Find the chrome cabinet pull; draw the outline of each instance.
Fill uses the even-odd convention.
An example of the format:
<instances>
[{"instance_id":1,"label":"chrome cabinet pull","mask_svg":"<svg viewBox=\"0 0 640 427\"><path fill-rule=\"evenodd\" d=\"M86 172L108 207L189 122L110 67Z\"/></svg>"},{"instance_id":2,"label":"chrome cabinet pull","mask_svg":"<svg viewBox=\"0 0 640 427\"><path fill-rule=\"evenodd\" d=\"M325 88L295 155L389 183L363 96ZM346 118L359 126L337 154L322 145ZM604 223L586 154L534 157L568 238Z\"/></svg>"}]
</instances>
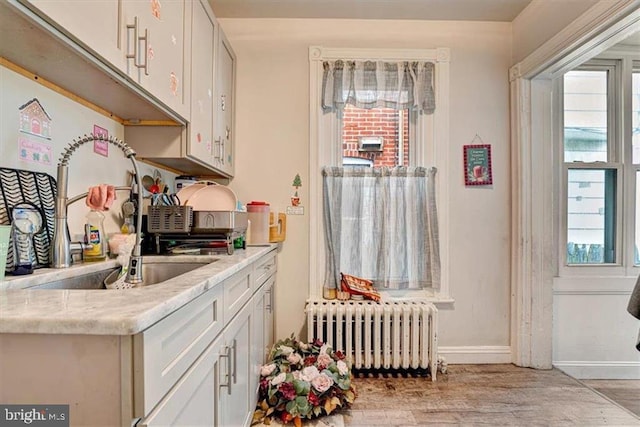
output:
<instances>
[{"instance_id":1,"label":"chrome cabinet pull","mask_svg":"<svg viewBox=\"0 0 640 427\"><path fill-rule=\"evenodd\" d=\"M136 65L139 69L140 68L144 69L145 75L149 75L148 67L149 65L148 57L149 35L150 33L148 29L145 29L144 34L144 36L139 37L138 42L143 41L144 43L144 48L142 52L144 53L143 58L144 56L144 62Z\"/></svg>"},{"instance_id":2,"label":"chrome cabinet pull","mask_svg":"<svg viewBox=\"0 0 640 427\"><path fill-rule=\"evenodd\" d=\"M227 387L227 391L230 396L231 392L231 388L230 363L230 357L229 353L231 347L225 346L223 351L225 353L219 355L219 359L225 358L226 360L225 379L226 383L220 382L219 389L223 387Z\"/></svg>"},{"instance_id":3,"label":"chrome cabinet pull","mask_svg":"<svg viewBox=\"0 0 640 427\"><path fill-rule=\"evenodd\" d=\"M272 301L271 303L272 298L272 294L271 289L270 289L265 292L268 294L268 300L267 304L266 309L269 313L271 313L272 307Z\"/></svg>"},{"instance_id":4,"label":"chrome cabinet pull","mask_svg":"<svg viewBox=\"0 0 640 427\"><path fill-rule=\"evenodd\" d=\"M213 152L212 154L214 159L219 159L220 157L220 152L221 138L216 138L214 141Z\"/></svg>"},{"instance_id":5,"label":"chrome cabinet pull","mask_svg":"<svg viewBox=\"0 0 640 427\"><path fill-rule=\"evenodd\" d=\"M127 34L128 37L129 30L133 30L133 41L134 39L133 48L133 54L129 53L129 38L127 41L127 50L126 59L134 59L134 66L138 67L138 44L139 40L138 35L138 20L137 15L134 20L133 24L126 24Z\"/></svg>"},{"instance_id":6,"label":"chrome cabinet pull","mask_svg":"<svg viewBox=\"0 0 640 427\"><path fill-rule=\"evenodd\" d=\"M232 373L233 383L235 384L237 381L237 358L236 360L237 354L237 342L235 338L232 345L233 357L231 360L233 361L233 368Z\"/></svg>"}]
</instances>

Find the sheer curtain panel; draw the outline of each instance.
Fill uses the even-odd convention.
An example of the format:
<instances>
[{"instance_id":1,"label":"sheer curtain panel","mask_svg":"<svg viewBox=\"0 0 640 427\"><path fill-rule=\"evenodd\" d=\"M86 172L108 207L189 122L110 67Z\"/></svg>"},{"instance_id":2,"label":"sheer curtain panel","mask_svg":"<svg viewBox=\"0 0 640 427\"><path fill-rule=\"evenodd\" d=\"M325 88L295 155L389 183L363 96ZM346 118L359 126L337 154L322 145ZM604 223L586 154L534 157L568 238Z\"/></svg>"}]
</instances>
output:
<instances>
[{"instance_id":1,"label":"sheer curtain panel","mask_svg":"<svg viewBox=\"0 0 640 427\"><path fill-rule=\"evenodd\" d=\"M380 168L340 167L324 167L322 171L325 237L326 251L325 288L336 288L340 285L340 272L372 280L376 289L440 289L440 262L437 213L435 194L435 168L413 167Z\"/></svg>"},{"instance_id":2,"label":"sheer curtain panel","mask_svg":"<svg viewBox=\"0 0 640 427\"><path fill-rule=\"evenodd\" d=\"M324 112L341 111L348 104L361 108L368 109L379 107L393 108L398 110L409 109L426 113L431 115L435 110L434 79L434 64L430 62L411 62L349 61L337 60L323 62L322 108Z\"/></svg>"}]
</instances>

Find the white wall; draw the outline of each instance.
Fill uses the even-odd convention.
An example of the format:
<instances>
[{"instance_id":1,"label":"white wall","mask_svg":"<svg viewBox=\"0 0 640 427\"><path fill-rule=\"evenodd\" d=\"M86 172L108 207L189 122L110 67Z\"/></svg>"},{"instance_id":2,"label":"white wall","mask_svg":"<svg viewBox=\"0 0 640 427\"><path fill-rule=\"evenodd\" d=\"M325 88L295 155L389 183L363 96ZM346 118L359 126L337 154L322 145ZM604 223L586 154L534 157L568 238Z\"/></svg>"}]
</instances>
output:
<instances>
[{"instance_id":1,"label":"white wall","mask_svg":"<svg viewBox=\"0 0 640 427\"><path fill-rule=\"evenodd\" d=\"M425 48L449 47L451 51L450 176L439 176L450 188L451 210L440 214L449 216L451 225L451 292L456 304L441 310L440 344L445 352L453 347L460 353L453 359L478 361L477 353L490 353L483 360L508 362L510 277L509 267L510 251L509 102L508 69L511 59L511 25L506 23L330 20L224 19L220 21L237 54L236 176L231 185L242 201L267 200L279 211L290 203L291 184L296 173L300 173L303 183L300 193L305 216L288 216L287 236L279 255L276 325L278 338L305 330L304 305L308 294L309 258L308 185L309 179L309 73L308 46L313 45L336 47ZM462 145L471 143L476 134L493 147L494 185L489 188L464 188L462 166Z\"/></svg>"},{"instance_id":2,"label":"white wall","mask_svg":"<svg viewBox=\"0 0 640 427\"><path fill-rule=\"evenodd\" d=\"M512 64L518 63L565 27L592 6L599 0L533 0L512 22L513 47Z\"/></svg>"},{"instance_id":3,"label":"white wall","mask_svg":"<svg viewBox=\"0 0 640 427\"><path fill-rule=\"evenodd\" d=\"M0 66L0 167L30 170L47 173L56 178L56 166L63 150L73 139L93 131L93 126L97 125L108 130L109 134L121 139L124 135L124 127L118 123L6 68ZM69 164L69 197L87 191L89 186L105 183L117 186L124 186L129 183L126 171L134 171L131 162L113 145L109 145L109 156L105 157L94 153L92 144L88 143L78 149L71 158ZM36 97L52 119L52 137L49 141L19 132L19 107ZM47 166L23 161L18 157L18 140L25 137L31 140L51 145L53 153L51 165ZM85 217L88 210L83 201L79 201L69 207L69 225L72 238L82 235ZM105 229L108 234L118 231L122 222L120 218L120 203L128 197L127 192L118 192L116 203L105 216ZM152 173L154 168L139 162L141 173ZM171 183L175 174L161 171L163 176Z\"/></svg>"}]
</instances>

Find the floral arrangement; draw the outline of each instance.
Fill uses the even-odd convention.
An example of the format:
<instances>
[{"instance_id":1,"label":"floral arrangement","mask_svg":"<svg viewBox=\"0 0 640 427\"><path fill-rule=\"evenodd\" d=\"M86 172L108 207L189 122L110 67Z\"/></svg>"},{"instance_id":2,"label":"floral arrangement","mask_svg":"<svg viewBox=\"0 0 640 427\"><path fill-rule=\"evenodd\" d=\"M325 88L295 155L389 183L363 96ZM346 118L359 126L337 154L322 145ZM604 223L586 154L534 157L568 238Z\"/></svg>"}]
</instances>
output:
<instances>
[{"instance_id":1,"label":"floral arrangement","mask_svg":"<svg viewBox=\"0 0 640 427\"><path fill-rule=\"evenodd\" d=\"M301 426L302 420L330 414L338 407L349 407L356 398L356 391L352 381L351 371L342 352L333 350L330 346L317 339L310 343L304 343L292 337L277 342L273 347L269 357L269 362L261 367L258 404L253 417L253 424L264 423L268 425L273 417L277 417L285 424L293 421L297 427Z\"/></svg>"}]
</instances>

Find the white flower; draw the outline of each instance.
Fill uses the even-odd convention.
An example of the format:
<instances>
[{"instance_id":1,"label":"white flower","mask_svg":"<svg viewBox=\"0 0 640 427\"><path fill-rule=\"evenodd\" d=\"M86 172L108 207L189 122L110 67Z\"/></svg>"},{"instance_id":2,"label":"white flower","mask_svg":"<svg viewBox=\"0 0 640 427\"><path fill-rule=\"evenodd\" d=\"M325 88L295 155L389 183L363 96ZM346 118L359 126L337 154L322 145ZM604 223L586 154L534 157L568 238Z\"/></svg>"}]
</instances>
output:
<instances>
[{"instance_id":1,"label":"white flower","mask_svg":"<svg viewBox=\"0 0 640 427\"><path fill-rule=\"evenodd\" d=\"M276 367L276 365L272 363L273 364L264 365L261 367L260 372L261 376L265 377L271 375L275 369Z\"/></svg>"},{"instance_id":2,"label":"white flower","mask_svg":"<svg viewBox=\"0 0 640 427\"><path fill-rule=\"evenodd\" d=\"M299 364L302 360L302 356L298 353L291 353L287 358L287 359L289 362L289 363L294 365Z\"/></svg>"},{"instance_id":3,"label":"white flower","mask_svg":"<svg viewBox=\"0 0 640 427\"><path fill-rule=\"evenodd\" d=\"M348 372L348 367L346 363L344 361L340 360L337 363L337 367L340 375L343 376L347 374Z\"/></svg>"},{"instance_id":4,"label":"white flower","mask_svg":"<svg viewBox=\"0 0 640 427\"><path fill-rule=\"evenodd\" d=\"M320 374L316 366L309 366L307 367L306 367L301 371L301 375L300 379L304 381L310 382L315 378L319 376Z\"/></svg>"},{"instance_id":5,"label":"white flower","mask_svg":"<svg viewBox=\"0 0 640 427\"><path fill-rule=\"evenodd\" d=\"M322 393L328 390L334 383L333 379L326 374L322 373L314 378L311 382L312 385L318 392Z\"/></svg>"},{"instance_id":6,"label":"white flower","mask_svg":"<svg viewBox=\"0 0 640 427\"><path fill-rule=\"evenodd\" d=\"M284 346L284 345L280 347L280 351L281 351L283 355L287 355L287 356L293 353L294 351L294 349L288 346Z\"/></svg>"},{"instance_id":7,"label":"white flower","mask_svg":"<svg viewBox=\"0 0 640 427\"><path fill-rule=\"evenodd\" d=\"M296 380L300 380L301 378L301 371L293 371L292 374L294 379Z\"/></svg>"},{"instance_id":8,"label":"white flower","mask_svg":"<svg viewBox=\"0 0 640 427\"><path fill-rule=\"evenodd\" d=\"M330 365L333 361L333 359L328 354L324 353L320 353L317 358L317 361L318 365L326 367Z\"/></svg>"},{"instance_id":9,"label":"white flower","mask_svg":"<svg viewBox=\"0 0 640 427\"><path fill-rule=\"evenodd\" d=\"M327 350L329 349L329 345L324 343L320 349L319 353L320 355L327 354Z\"/></svg>"},{"instance_id":10,"label":"white flower","mask_svg":"<svg viewBox=\"0 0 640 427\"><path fill-rule=\"evenodd\" d=\"M299 344L299 348L304 351L308 350L309 348L309 344L301 342Z\"/></svg>"},{"instance_id":11,"label":"white flower","mask_svg":"<svg viewBox=\"0 0 640 427\"><path fill-rule=\"evenodd\" d=\"M285 381L286 379L286 373L283 372L279 374L271 380L271 385L275 386Z\"/></svg>"}]
</instances>

